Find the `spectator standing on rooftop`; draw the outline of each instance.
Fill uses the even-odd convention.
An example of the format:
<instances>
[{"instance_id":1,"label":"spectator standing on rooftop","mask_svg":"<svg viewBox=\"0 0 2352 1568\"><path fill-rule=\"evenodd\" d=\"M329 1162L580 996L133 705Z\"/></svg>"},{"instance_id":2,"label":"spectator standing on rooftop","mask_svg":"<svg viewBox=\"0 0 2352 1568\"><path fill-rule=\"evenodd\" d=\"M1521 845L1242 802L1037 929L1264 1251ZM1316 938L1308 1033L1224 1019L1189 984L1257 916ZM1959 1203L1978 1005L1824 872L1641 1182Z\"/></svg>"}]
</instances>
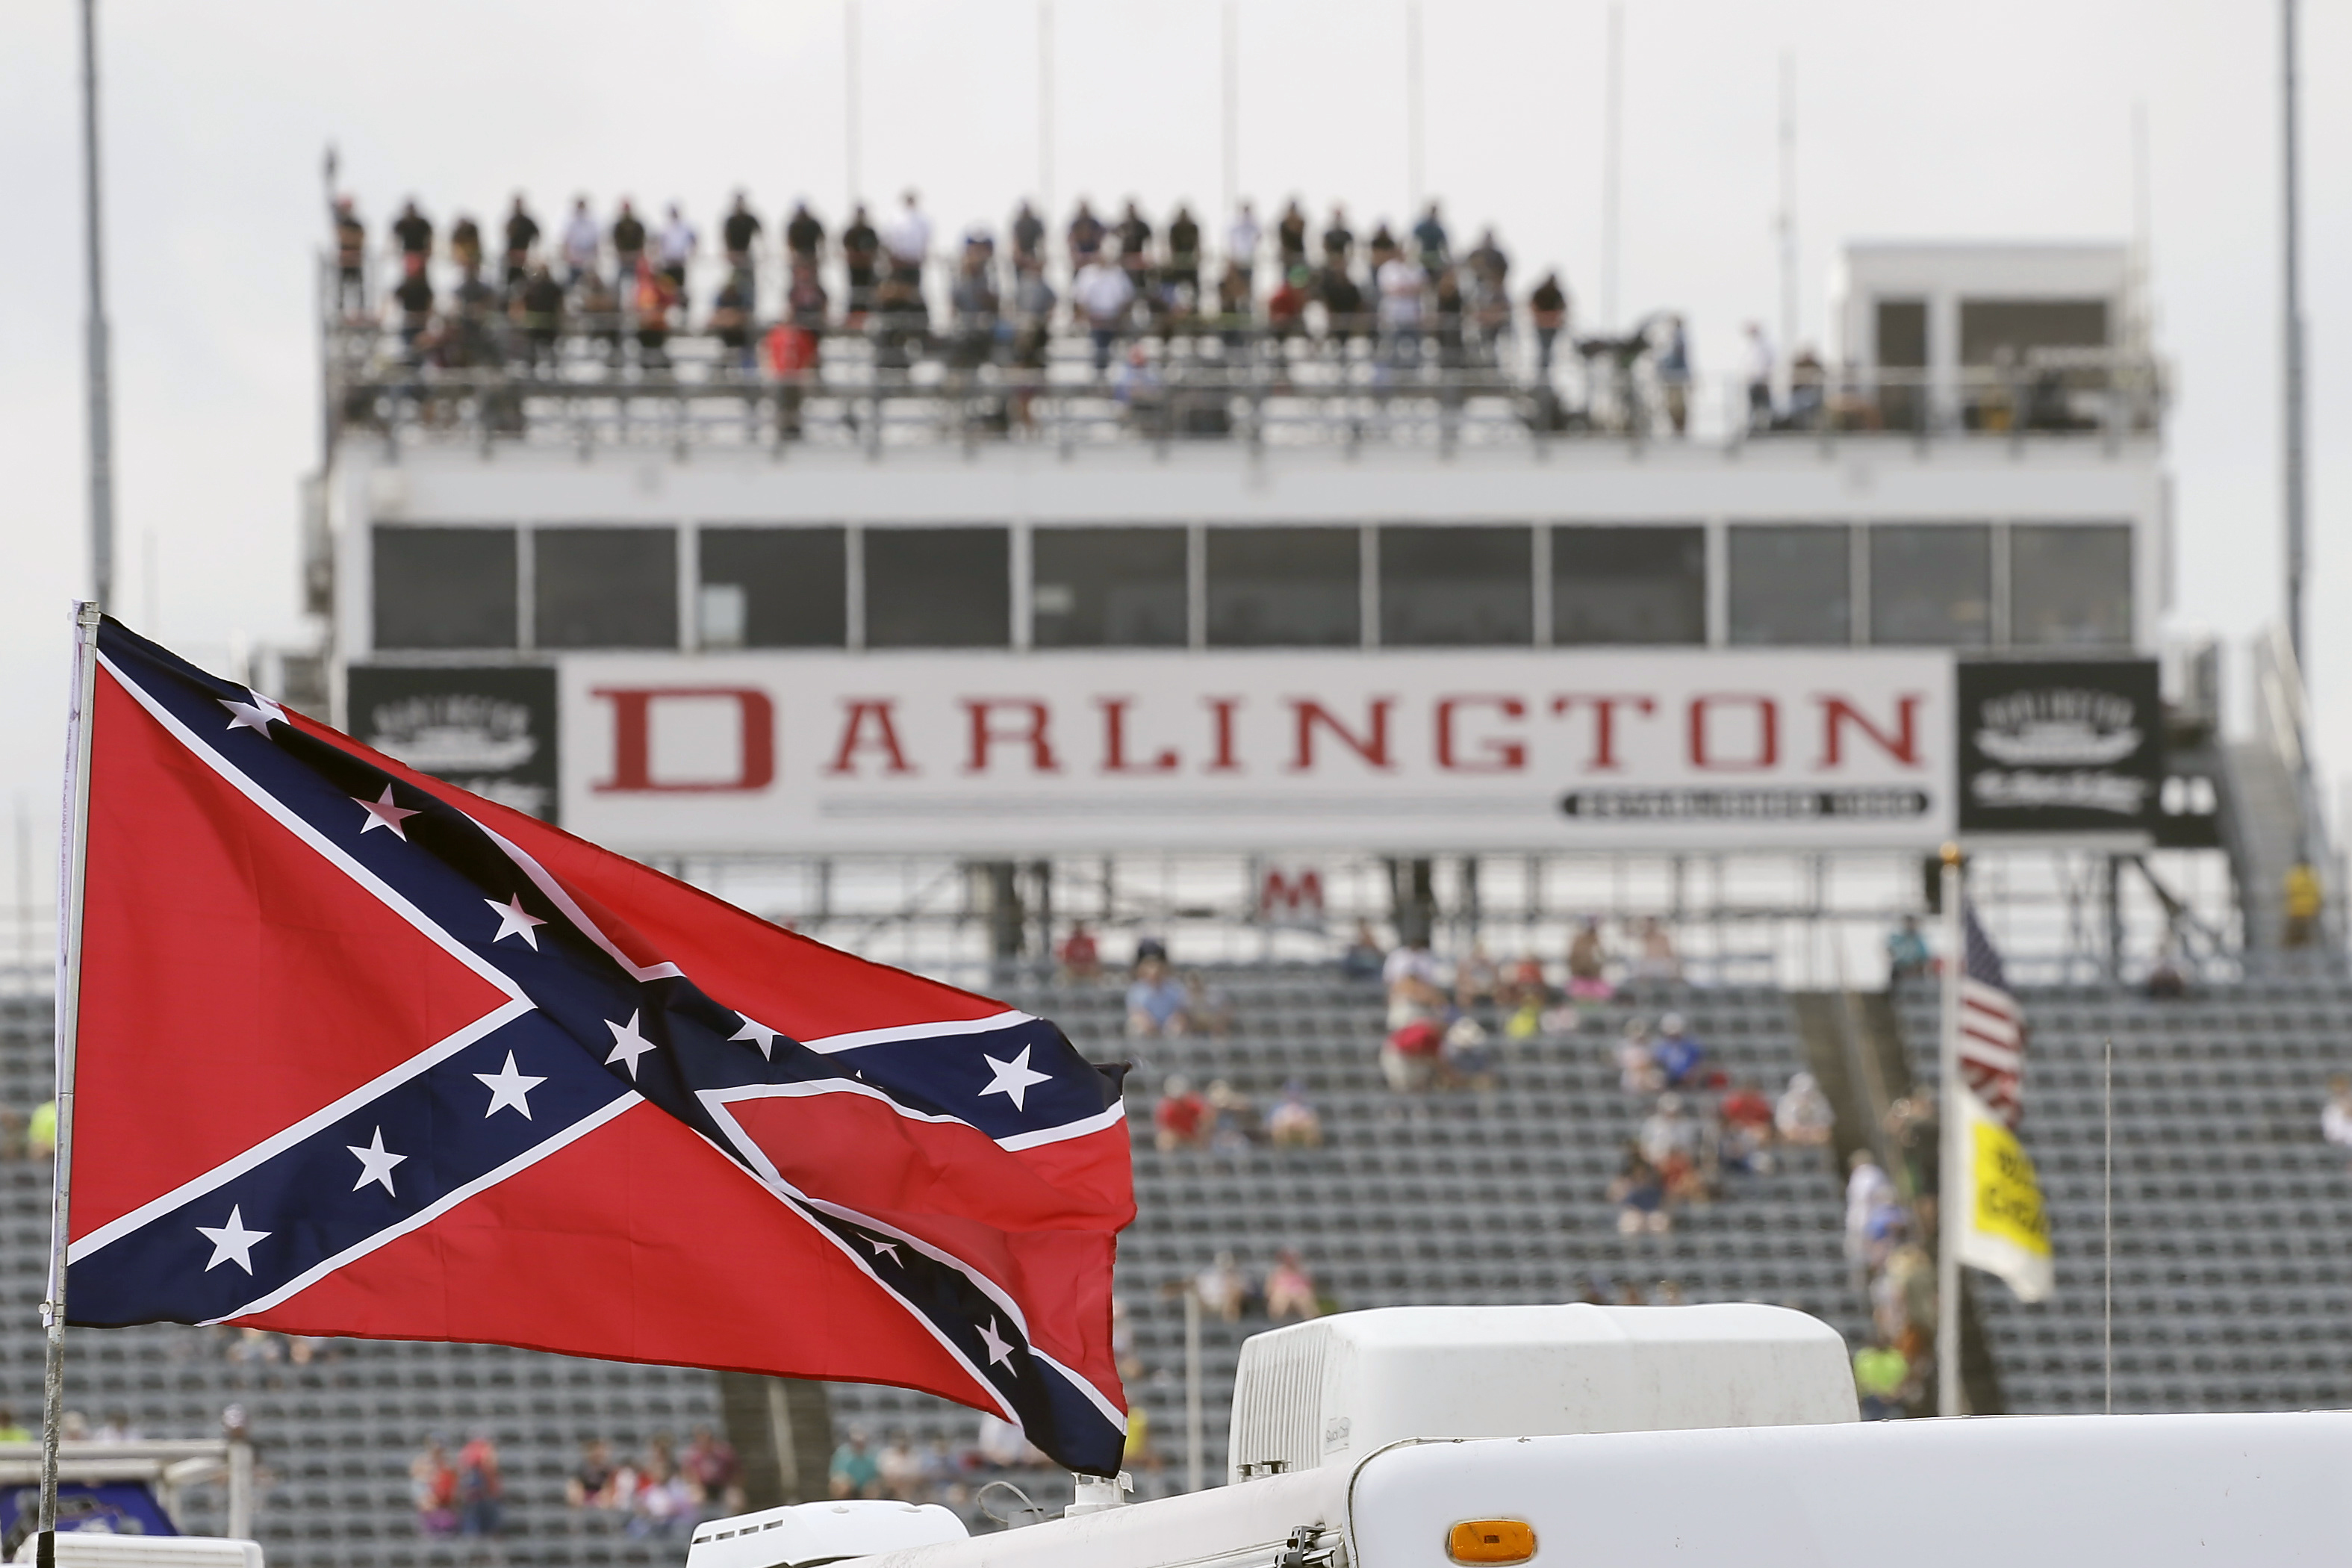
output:
<instances>
[{"instance_id":1,"label":"spectator standing on rooftop","mask_svg":"<svg viewBox=\"0 0 2352 1568\"><path fill-rule=\"evenodd\" d=\"M1751 432L1768 430L1772 426L1774 416L1772 385L1776 364L1772 347L1759 323L1750 321L1744 327L1748 427Z\"/></svg>"},{"instance_id":2,"label":"spectator standing on rooftop","mask_svg":"<svg viewBox=\"0 0 2352 1568\"><path fill-rule=\"evenodd\" d=\"M463 271L470 273L478 272L482 263L483 254L479 226L471 216L461 213L454 220L449 233L448 246L451 261Z\"/></svg>"},{"instance_id":3,"label":"spectator standing on rooftop","mask_svg":"<svg viewBox=\"0 0 2352 1568\"><path fill-rule=\"evenodd\" d=\"M1082 195L1066 233L1066 241L1074 274L1097 259L1102 249L1108 232L1103 223L1092 211L1088 200Z\"/></svg>"},{"instance_id":4,"label":"spectator standing on rooftop","mask_svg":"<svg viewBox=\"0 0 2352 1568\"><path fill-rule=\"evenodd\" d=\"M631 201L625 197L620 201L610 236L617 278L624 288L634 279L646 251L648 234L643 222L635 213Z\"/></svg>"},{"instance_id":5,"label":"spectator standing on rooftop","mask_svg":"<svg viewBox=\"0 0 2352 1568\"><path fill-rule=\"evenodd\" d=\"M1792 1075L1774 1109L1774 1125L1781 1140L1796 1145L1819 1146L1829 1143L1834 1124L1834 1110L1811 1073L1801 1071Z\"/></svg>"},{"instance_id":6,"label":"spectator standing on rooftop","mask_svg":"<svg viewBox=\"0 0 2352 1568\"><path fill-rule=\"evenodd\" d=\"M1538 348L1538 373L1539 376L1548 376L1552 367L1556 341L1569 323L1569 300L1555 270L1547 273L1529 296L1528 308Z\"/></svg>"},{"instance_id":7,"label":"spectator standing on rooftop","mask_svg":"<svg viewBox=\"0 0 2352 1568\"><path fill-rule=\"evenodd\" d=\"M1192 304L1197 308L1200 297L1202 270L1202 251L1200 226L1190 211L1188 204L1180 203L1171 217L1167 233L1168 262L1166 282L1171 289L1190 289Z\"/></svg>"},{"instance_id":8,"label":"spectator standing on rooftop","mask_svg":"<svg viewBox=\"0 0 2352 1568\"><path fill-rule=\"evenodd\" d=\"M533 249L541 235L540 226L529 211L523 195L516 193L503 226L505 282L509 290L520 286L528 279Z\"/></svg>"},{"instance_id":9,"label":"spectator standing on rooftop","mask_svg":"<svg viewBox=\"0 0 2352 1568\"><path fill-rule=\"evenodd\" d=\"M854 328L862 327L874 304L880 251L880 239L862 203L856 205L841 237L847 291L847 325Z\"/></svg>"},{"instance_id":10,"label":"spectator standing on rooftop","mask_svg":"<svg viewBox=\"0 0 2352 1568\"><path fill-rule=\"evenodd\" d=\"M1419 263L1432 279L1451 262L1449 238L1440 216L1439 203L1432 201L1412 232L1417 248Z\"/></svg>"},{"instance_id":11,"label":"spectator standing on rooftop","mask_svg":"<svg viewBox=\"0 0 2352 1568\"><path fill-rule=\"evenodd\" d=\"M1012 250L1012 259L1016 272L1028 264L1042 267L1045 224L1030 201L1024 198L1020 204L1009 225L1008 236Z\"/></svg>"},{"instance_id":12,"label":"spectator standing on rooftop","mask_svg":"<svg viewBox=\"0 0 2352 1568\"><path fill-rule=\"evenodd\" d=\"M1308 221L1297 199L1294 197L1287 204L1276 225L1277 262L1286 275L1291 268L1307 265Z\"/></svg>"},{"instance_id":13,"label":"spectator standing on rooftop","mask_svg":"<svg viewBox=\"0 0 2352 1568\"><path fill-rule=\"evenodd\" d=\"M1112 353L1123 331L1135 298L1135 288L1128 273L1115 263L1103 258L1098 248L1078 273L1072 285L1072 301L1083 316L1093 341L1095 370L1098 377L1108 372Z\"/></svg>"},{"instance_id":14,"label":"spectator standing on rooftop","mask_svg":"<svg viewBox=\"0 0 2352 1568\"><path fill-rule=\"evenodd\" d=\"M1239 205L1225 236L1225 258L1229 269L1237 269L1244 282L1254 282L1255 256L1263 235L1250 202L1244 198Z\"/></svg>"},{"instance_id":15,"label":"spectator standing on rooftop","mask_svg":"<svg viewBox=\"0 0 2352 1568\"><path fill-rule=\"evenodd\" d=\"M337 261L337 306L345 312L354 311L364 308L365 228L356 214L353 198L347 195L336 197L331 213Z\"/></svg>"},{"instance_id":16,"label":"spectator standing on rooftop","mask_svg":"<svg viewBox=\"0 0 2352 1568\"><path fill-rule=\"evenodd\" d=\"M585 196L575 198L575 206L563 232L561 243L562 257L567 270L566 286L578 290L596 275L601 256L601 232Z\"/></svg>"},{"instance_id":17,"label":"spectator standing on rooftop","mask_svg":"<svg viewBox=\"0 0 2352 1568\"><path fill-rule=\"evenodd\" d=\"M785 226L783 236L788 254L795 264L803 263L813 267L821 260L825 238L825 227L812 211L805 198L798 198Z\"/></svg>"},{"instance_id":18,"label":"spectator standing on rooftop","mask_svg":"<svg viewBox=\"0 0 2352 1568\"><path fill-rule=\"evenodd\" d=\"M1114 232L1118 247L1120 263L1141 292L1147 281L1149 270L1149 255L1153 228L1132 198L1125 203L1124 212Z\"/></svg>"},{"instance_id":19,"label":"spectator standing on rooftop","mask_svg":"<svg viewBox=\"0 0 2352 1568\"><path fill-rule=\"evenodd\" d=\"M749 207L746 194L740 190L735 193L731 205L722 221L721 235L728 265L732 268L741 270L751 268L756 248L764 231L762 222Z\"/></svg>"},{"instance_id":20,"label":"spectator standing on rooftop","mask_svg":"<svg viewBox=\"0 0 2352 1568\"><path fill-rule=\"evenodd\" d=\"M670 203L667 210L667 217L657 239L657 264L661 274L676 286L681 302L685 300L688 268L698 247L698 234L684 217L679 204Z\"/></svg>"},{"instance_id":21,"label":"spectator standing on rooftop","mask_svg":"<svg viewBox=\"0 0 2352 1568\"><path fill-rule=\"evenodd\" d=\"M1327 268L1345 269L1350 262L1355 237L1348 226L1343 205L1335 204L1322 237L1321 244Z\"/></svg>"},{"instance_id":22,"label":"spectator standing on rooftop","mask_svg":"<svg viewBox=\"0 0 2352 1568\"><path fill-rule=\"evenodd\" d=\"M398 330L406 361L415 365L423 359L423 342L432 321L435 294L423 255L406 254L403 256L404 276L393 292L393 302L397 313Z\"/></svg>"},{"instance_id":23,"label":"spectator standing on rooftop","mask_svg":"<svg viewBox=\"0 0 2352 1568\"><path fill-rule=\"evenodd\" d=\"M902 192L900 210L881 237L894 272L903 279L911 279L919 288L922 268L928 255L932 235L931 220L921 210L917 191L911 188Z\"/></svg>"},{"instance_id":24,"label":"spectator standing on rooftop","mask_svg":"<svg viewBox=\"0 0 2352 1568\"><path fill-rule=\"evenodd\" d=\"M1887 936L1886 942L1890 978L1896 981L1917 978L1927 973L1930 968L1931 955L1916 916L1905 915L1897 929Z\"/></svg>"},{"instance_id":25,"label":"spectator standing on rooftop","mask_svg":"<svg viewBox=\"0 0 2352 1568\"><path fill-rule=\"evenodd\" d=\"M2320 1124L2325 1142L2337 1149L2352 1152L2352 1077L2339 1075L2331 1080L2329 1097L2321 1112Z\"/></svg>"},{"instance_id":26,"label":"spectator standing on rooftop","mask_svg":"<svg viewBox=\"0 0 2352 1568\"><path fill-rule=\"evenodd\" d=\"M1692 374L1685 323L1680 314L1668 314L1657 330L1663 341L1657 349L1654 361L1670 426L1675 436L1684 435L1687 426L1688 395Z\"/></svg>"},{"instance_id":27,"label":"spectator standing on rooftop","mask_svg":"<svg viewBox=\"0 0 2352 1568\"><path fill-rule=\"evenodd\" d=\"M421 212L413 197L407 201L391 226L391 233L404 264L408 257L428 261L433 252L434 226Z\"/></svg>"},{"instance_id":28,"label":"spectator standing on rooftop","mask_svg":"<svg viewBox=\"0 0 2352 1568\"><path fill-rule=\"evenodd\" d=\"M1307 1271L1294 1249L1285 1248L1278 1253L1276 1262L1268 1272L1264 1284L1265 1308L1269 1320L1277 1324L1293 1318L1305 1321L1320 1316L1320 1308L1311 1275Z\"/></svg>"}]
</instances>

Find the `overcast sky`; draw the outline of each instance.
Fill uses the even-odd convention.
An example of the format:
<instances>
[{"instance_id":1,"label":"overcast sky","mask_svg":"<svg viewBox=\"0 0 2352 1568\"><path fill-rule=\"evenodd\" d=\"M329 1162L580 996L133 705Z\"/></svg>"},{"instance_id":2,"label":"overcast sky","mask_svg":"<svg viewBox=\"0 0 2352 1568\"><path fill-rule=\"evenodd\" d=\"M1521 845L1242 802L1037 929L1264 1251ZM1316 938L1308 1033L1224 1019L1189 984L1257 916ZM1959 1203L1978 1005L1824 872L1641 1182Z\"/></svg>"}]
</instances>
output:
<instances>
[{"instance_id":1,"label":"overcast sky","mask_svg":"<svg viewBox=\"0 0 2352 1568\"><path fill-rule=\"evenodd\" d=\"M295 486L320 459L311 254L323 231L320 158L331 141L372 224L413 192L439 222L463 208L488 219L520 187L548 215L576 193L683 203L705 226L739 184L769 214L802 194L837 214L846 180L843 0L614 4L103 0L100 43L116 396L120 613L201 662L220 666L232 639L299 639ZM1670 305L1689 316L1701 374L1733 369L1741 321L1779 319L1774 219L1780 59L1795 62L1803 336L1822 335L1829 267L1849 238L2128 239L2134 224L2132 112L2146 106L2158 338L2178 387L2168 434L2181 545L2175 626L2245 638L2278 612L2278 17L2266 0L1995 0L1938 5L1862 0L1625 0L1622 315ZM0 613L0 808L20 798L47 835L57 798L67 601L87 584L77 29L70 0L0 0L0 180L13 219L1 258L0 450L10 494ZM1585 312L1598 298L1606 0L1440 0L1425 6L1426 177L1458 226L1495 222L1524 279L1557 263ZM942 226L1002 218L1041 178L1035 0L863 0L861 143L866 193L919 185ZM1408 178L1403 0L1239 0L1239 173L1244 195L1345 201L1360 221L1403 215ZM1056 200L1219 201L1219 5L1055 0L1051 159ZM2326 0L2305 8L2305 269L2313 380L2314 686L2329 756L2352 757L2352 553L2336 545L2352 481L2352 317L2341 289L2352 268L2352 7Z\"/></svg>"}]
</instances>

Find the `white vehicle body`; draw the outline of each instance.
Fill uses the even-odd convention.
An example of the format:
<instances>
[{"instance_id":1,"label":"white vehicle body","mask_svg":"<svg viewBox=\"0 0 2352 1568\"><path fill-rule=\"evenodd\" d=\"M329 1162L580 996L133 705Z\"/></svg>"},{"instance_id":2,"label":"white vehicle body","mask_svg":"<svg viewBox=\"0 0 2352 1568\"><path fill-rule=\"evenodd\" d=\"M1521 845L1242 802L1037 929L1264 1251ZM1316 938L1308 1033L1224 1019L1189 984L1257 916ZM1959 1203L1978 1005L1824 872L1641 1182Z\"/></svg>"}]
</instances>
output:
<instances>
[{"instance_id":1,"label":"white vehicle body","mask_svg":"<svg viewBox=\"0 0 2352 1568\"><path fill-rule=\"evenodd\" d=\"M263 1551L255 1541L223 1537L131 1535L94 1530L64 1531L55 1536L56 1568L263 1568ZM13 1562L28 1564L37 1561L38 1536L28 1535L16 1552Z\"/></svg>"}]
</instances>

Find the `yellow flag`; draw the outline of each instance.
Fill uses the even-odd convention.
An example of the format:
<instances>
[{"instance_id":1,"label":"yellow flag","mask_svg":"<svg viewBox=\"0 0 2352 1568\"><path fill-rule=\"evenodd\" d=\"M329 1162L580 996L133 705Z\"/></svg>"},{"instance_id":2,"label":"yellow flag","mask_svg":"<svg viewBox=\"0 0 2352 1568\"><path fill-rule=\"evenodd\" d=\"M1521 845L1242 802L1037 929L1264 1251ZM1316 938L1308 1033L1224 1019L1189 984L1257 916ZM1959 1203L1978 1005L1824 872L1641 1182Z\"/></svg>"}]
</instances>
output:
<instances>
[{"instance_id":1,"label":"yellow flag","mask_svg":"<svg viewBox=\"0 0 2352 1568\"><path fill-rule=\"evenodd\" d=\"M1965 1086L1958 1086L1958 1111L1962 1116L1962 1194L1968 1203L1959 1229L1958 1258L1961 1264L1983 1269L2002 1279L2021 1301L2039 1301L2051 1294L2054 1284L2048 1220L2032 1162L2014 1133Z\"/></svg>"}]
</instances>

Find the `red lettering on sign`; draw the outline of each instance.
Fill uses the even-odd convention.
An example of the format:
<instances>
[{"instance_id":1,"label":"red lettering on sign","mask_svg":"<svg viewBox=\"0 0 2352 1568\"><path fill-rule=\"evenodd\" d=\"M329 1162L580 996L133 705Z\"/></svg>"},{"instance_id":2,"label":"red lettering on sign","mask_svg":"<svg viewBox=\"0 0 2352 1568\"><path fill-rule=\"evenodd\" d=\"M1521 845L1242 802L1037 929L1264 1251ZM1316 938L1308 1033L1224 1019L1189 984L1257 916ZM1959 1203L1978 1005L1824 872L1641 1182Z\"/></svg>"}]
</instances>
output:
<instances>
[{"instance_id":1,"label":"red lettering on sign","mask_svg":"<svg viewBox=\"0 0 2352 1568\"><path fill-rule=\"evenodd\" d=\"M1373 767L1386 769L1392 767L1388 746L1388 718L1395 698L1371 699L1367 734L1360 737L1316 700L1290 698L1296 717L1296 753L1289 771L1307 772L1314 767L1313 735L1319 724Z\"/></svg>"},{"instance_id":2,"label":"red lettering on sign","mask_svg":"<svg viewBox=\"0 0 2352 1568\"><path fill-rule=\"evenodd\" d=\"M1891 737L1857 709L1842 698L1823 696L1816 698L1823 709L1823 748L1819 768L1837 768L1843 760L1841 742L1844 726L1850 722L1896 761L1907 766L1919 766L1916 717L1923 696L1908 692L1896 698L1895 734Z\"/></svg>"},{"instance_id":3,"label":"red lettering on sign","mask_svg":"<svg viewBox=\"0 0 2352 1568\"><path fill-rule=\"evenodd\" d=\"M1576 693L1555 696L1550 704L1551 716L1563 717L1578 704L1590 705L1594 714L1592 752L1584 765L1584 772L1617 771L1623 765L1615 750L1617 710L1622 705L1645 719L1654 712L1655 703L1650 697L1630 694L1605 694Z\"/></svg>"},{"instance_id":4,"label":"red lettering on sign","mask_svg":"<svg viewBox=\"0 0 2352 1568\"><path fill-rule=\"evenodd\" d=\"M1235 756L1234 714L1242 700L1238 698L1213 697L1204 699L1213 714L1214 750L1213 759L1203 771L1230 772L1242 771Z\"/></svg>"},{"instance_id":5,"label":"red lettering on sign","mask_svg":"<svg viewBox=\"0 0 2352 1568\"><path fill-rule=\"evenodd\" d=\"M1458 761L1455 754L1454 715L1463 707L1492 707L1507 720L1517 721L1525 718L1525 702L1517 697L1485 695L1451 697L1439 700L1435 709L1435 741L1437 765L1444 770L1475 773L1498 773L1522 770L1528 754L1523 741L1490 738L1477 743L1488 759L1482 761Z\"/></svg>"},{"instance_id":6,"label":"red lettering on sign","mask_svg":"<svg viewBox=\"0 0 2352 1568\"><path fill-rule=\"evenodd\" d=\"M965 773L985 773L992 746L999 742L1027 745L1030 749L1032 770L1042 773L1060 771L1047 736L1049 715L1045 702L1030 699L966 699L961 700L971 718L970 754ZM1026 725L1011 731L999 731L992 726L990 716L1001 709L1026 713Z\"/></svg>"},{"instance_id":7,"label":"red lettering on sign","mask_svg":"<svg viewBox=\"0 0 2352 1568\"><path fill-rule=\"evenodd\" d=\"M1149 763L1141 766L1130 765L1126 755L1126 711L1134 700L1123 697L1096 699L1103 710L1105 724L1105 760L1102 771L1108 773L1163 773L1174 770L1180 764L1179 753L1172 748L1161 749Z\"/></svg>"},{"instance_id":8,"label":"red lettering on sign","mask_svg":"<svg viewBox=\"0 0 2352 1568\"><path fill-rule=\"evenodd\" d=\"M835 774L856 773L857 753L869 749L879 749L887 760L884 771L892 773L910 773L917 771L906 760L894 727L894 699L845 699L844 704L847 710L839 747L827 771Z\"/></svg>"},{"instance_id":9,"label":"red lettering on sign","mask_svg":"<svg viewBox=\"0 0 2352 1568\"><path fill-rule=\"evenodd\" d=\"M1271 919L1279 906L1294 916L1306 913L1319 917L1325 909L1325 898L1318 869L1310 867L1303 869L1294 878L1286 877L1279 868L1268 868L1263 879L1258 903L1258 912L1261 919Z\"/></svg>"},{"instance_id":10,"label":"red lettering on sign","mask_svg":"<svg viewBox=\"0 0 2352 1568\"><path fill-rule=\"evenodd\" d=\"M599 793L696 793L754 791L766 787L774 778L773 704L766 693L752 688L594 689L591 695L614 702L614 776L593 786ZM656 781L651 773L650 723L652 704L658 699L704 699L733 701L739 710L740 760L737 775L733 779L679 782Z\"/></svg>"},{"instance_id":11,"label":"red lettering on sign","mask_svg":"<svg viewBox=\"0 0 2352 1568\"><path fill-rule=\"evenodd\" d=\"M1709 694L1691 698L1688 711L1689 761L1695 768L1722 771L1766 771L1777 765L1777 702L1763 694ZM1711 751L1709 714L1719 704L1751 705L1757 715L1757 754L1746 759L1717 760Z\"/></svg>"}]
</instances>

